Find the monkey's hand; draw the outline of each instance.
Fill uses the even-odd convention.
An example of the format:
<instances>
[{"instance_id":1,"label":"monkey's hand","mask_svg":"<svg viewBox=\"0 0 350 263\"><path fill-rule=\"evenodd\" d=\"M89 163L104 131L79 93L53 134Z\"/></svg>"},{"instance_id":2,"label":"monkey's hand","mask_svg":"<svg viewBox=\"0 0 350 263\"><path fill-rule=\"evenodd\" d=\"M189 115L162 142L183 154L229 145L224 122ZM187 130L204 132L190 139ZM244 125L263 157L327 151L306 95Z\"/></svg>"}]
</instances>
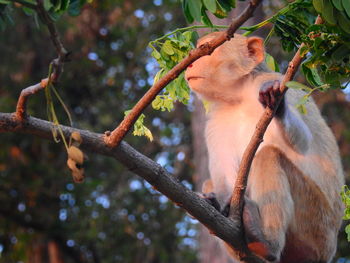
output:
<instances>
[{"instance_id":1,"label":"monkey's hand","mask_svg":"<svg viewBox=\"0 0 350 263\"><path fill-rule=\"evenodd\" d=\"M201 196L203 199L213 206L216 210L220 212L220 205L218 201L214 192L209 192L211 193L202 193Z\"/></svg>"},{"instance_id":2,"label":"monkey's hand","mask_svg":"<svg viewBox=\"0 0 350 263\"><path fill-rule=\"evenodd\" d=\"M278 100L279 100L282 95L282 93L280 90L280 82L277 80L273 81L264 82L260 89L259 94L259 100L261 104L265 107L269 107L270 109L275 110L276 105ZM275 115L277 117L282 117L282 116L284 112L284 100L283 98L276 110Z\"/></svg>"},{"instance_id":3,"label":"monkey's hand","mask_svg":"<svg viewBox=\"0 0 350 263\"><path fill-rule=\"evenodd\" d=\"M220 211L220 205L218 201L214 192L213 193L214 187L211 179L206 179L208 180L205 180L202 186L202 193L199 195L206 201L213 206L216 210Z\"/></svg>"}]
</instances>

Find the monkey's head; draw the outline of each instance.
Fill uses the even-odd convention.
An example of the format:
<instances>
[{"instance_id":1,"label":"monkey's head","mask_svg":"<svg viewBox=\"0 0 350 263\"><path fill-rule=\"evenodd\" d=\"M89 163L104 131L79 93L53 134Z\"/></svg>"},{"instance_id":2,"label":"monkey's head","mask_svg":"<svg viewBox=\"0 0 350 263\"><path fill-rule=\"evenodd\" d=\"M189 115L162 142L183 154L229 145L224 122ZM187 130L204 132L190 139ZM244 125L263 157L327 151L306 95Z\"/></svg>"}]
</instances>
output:
<instances>
[{"instance_id":1,"label":"monkey's head","mask_svg":"<svg viewBox=\"0 0 350 263\"><path fill-rule=\"evenodd\" d=\"M254 68L264 60L264 54L263 39L256 37L250 37L248 38L241 35L235 34L233 38L215 49L211 55L201 57L188 67L185 73L185 77L191 89L200 95L205 99L209 101L214 101L218 99L230 101L235 99L240 87L239 82L252 72ZM214 32L203 37L198 40L197 47L211 40L224 32Z\"/></svg>"}]
</instances>

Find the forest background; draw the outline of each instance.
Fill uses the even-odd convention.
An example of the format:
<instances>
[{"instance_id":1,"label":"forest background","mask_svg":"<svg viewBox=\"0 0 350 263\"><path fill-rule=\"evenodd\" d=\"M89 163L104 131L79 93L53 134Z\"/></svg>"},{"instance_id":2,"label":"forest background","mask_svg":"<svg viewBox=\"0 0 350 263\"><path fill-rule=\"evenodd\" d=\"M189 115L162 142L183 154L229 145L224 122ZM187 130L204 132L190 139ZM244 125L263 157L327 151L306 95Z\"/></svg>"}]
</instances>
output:
<instances>
[{"instance_id":1,"label":"forest background","mask_svg":"<svg viewBox=\"0 0 350 263\"><path fill-rule=\"evenodd\" d=\"M199 223L141 179L110 158L87 153L88 159L84 164L86 178L82 184L75 184L66 165L67 155L62 144L57 144L31 136L1 133L0 139L0 262L185 262L205 262L198 237L203 232ZM70 60L66 64L57 89L72 115L75 127L103 133L123 120L123 112L131 108L152 84L158 69L157 63L151 56L152 51L148 46L149 42L177 28L187 26L179 1L171 0L138 1L128 0L122 1L100 0L84 5L79 16L65 15L56 22L64 46L71 52ZM20 91L48 75L48 66L56 54L45 26L19 10L13 10L13 22L0 30L0 111L5 112L14 112ZM150 106L146 111L146 123L153 133L152 143L144 137L136 137L129 133L125 140L145 155L158 162L190 189L199 189L203 179L196 165L198 156L197 121L199 104L192 96L187 106L177 103L171 112L153 111ZM350 174L350 106L348 93L338 90L325 93L315 92L314 97L336 137L340 147L345 173ZM31 97L28 107L28 114L47 120L44 92ZM292 55L284 53L277 38L273 37L266 50L275 57L283 72ZM258 11L259 19L270 16L284 5L284 1L265 1ZM350 257L349 245L342 229L336 258ZM58 117L66 115L61 107L56 107ZM262 37L266 37L268 29L256 32ZM296 80L303 81L302 75L298 75Z\"/></svg>"}]
</instances>

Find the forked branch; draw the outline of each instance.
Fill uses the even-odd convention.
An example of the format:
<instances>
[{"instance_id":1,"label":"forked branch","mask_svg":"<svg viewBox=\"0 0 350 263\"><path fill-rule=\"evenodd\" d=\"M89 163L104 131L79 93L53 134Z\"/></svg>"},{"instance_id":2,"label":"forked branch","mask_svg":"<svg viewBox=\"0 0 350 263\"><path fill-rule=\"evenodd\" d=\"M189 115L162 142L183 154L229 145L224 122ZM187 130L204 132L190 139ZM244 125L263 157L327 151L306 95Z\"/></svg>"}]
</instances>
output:
<instances>
[{"instance_id":1,"label":"forked branch","mask_svg":"<svg viewBox=\"0 0 350 263\"><path fill-rule=\"evenodd\" d=\"M149 89L146 93L137 103L130 112L119 125L119 126L110 133L105 136L105 143L110 147L114 147L118 145L144 110L154 99L159 92L168 84L175 79L193 62L203 56L211 54L216 48L232 38L237 29L252 16L256 8L263 0L250 0L249 4L239 17L233 20L225 34L219 36L208 43L206 43L191 51L189 55L178 64Z\"/></svg>"}]
</instances>

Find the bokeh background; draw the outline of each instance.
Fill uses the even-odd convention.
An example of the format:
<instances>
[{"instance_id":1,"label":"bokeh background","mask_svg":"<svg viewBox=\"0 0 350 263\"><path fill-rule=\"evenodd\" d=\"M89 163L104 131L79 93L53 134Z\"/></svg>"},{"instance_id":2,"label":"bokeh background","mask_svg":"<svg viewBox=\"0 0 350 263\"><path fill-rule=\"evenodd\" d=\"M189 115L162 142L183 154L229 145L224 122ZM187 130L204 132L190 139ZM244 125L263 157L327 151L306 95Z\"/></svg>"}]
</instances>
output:
<instances>
[{"instance_id":1,"label":"bokeh background","mask_svg":"<svg viewBox=\"0 0 350 263\"><path fill-rule=\"evenodd\" d=\"M225 262L215 244L207 240L207 231L200 228L199 223L139 178L112 159L88 153L88 160L85 164L86 180L81 184L75 184L66 165L66 153L63 145L26 135L14 134L0 134L0 262L58 263L143 262L148 263L169 262L180 263L199 262L204 263ZM131 108L152 84L154 75L158 70L156 62L150 55L151 51L147 46L150 41L177 28L187 26L181 8L181 1L173 0L138 1L134 0L96 0L83 8L78 17L63 16L57 23L65 47L72 52L71 61L66 64L57 89L70 110L76 127L102 133L113 128L122 120L124 111ZM193 96L187 106L177 104L172 112L158 112L148 108L145 112L147 125L152 131L155 140L151 143L145 138L135 137L129 134L125 139L134 147L162 165L190 189L198 190L207 173L205 166L206 154L200 132L203 128L204 115L201 104ZM0 112L13 112L21 89L36 83L47 76L49 63L56 55L46 27L42 24L38 27L33 19L19 10L14 10L14 23L0 30ZM350 108L349 97L345 92L335 91L330 93L317 93L314 97L335 134L340 147L345 173L349 176L350 164ZM28 107L30 115L46 119L45 94L41 92L31 98ZM283 71L286 67L291 54L282 53L278 39L272 39L267 49L278 61ZM280 9L284 1L265 1L252 22L258 21ZM336 257L338 262L346 262L346 257L350 258L350 248L343 229L340 234L339 248ZM63 124L67 124L63 110L57 105L57 111ZM257 33L263 37L268 32L263 30ZM302 76L297 76L299 81L303 81Z\"/></svg>"}]
</instances>

